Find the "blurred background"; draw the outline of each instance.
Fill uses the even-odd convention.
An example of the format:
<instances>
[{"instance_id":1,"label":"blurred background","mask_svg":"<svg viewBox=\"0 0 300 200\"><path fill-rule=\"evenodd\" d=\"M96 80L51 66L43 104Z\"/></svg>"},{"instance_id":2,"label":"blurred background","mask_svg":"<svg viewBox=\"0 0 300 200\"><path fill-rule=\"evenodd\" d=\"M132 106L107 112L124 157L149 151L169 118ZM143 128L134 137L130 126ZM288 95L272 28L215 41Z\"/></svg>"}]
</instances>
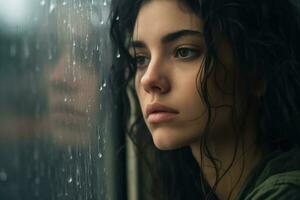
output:
<instances>
[{"instance_id":1,"label":"blurred background","mask_svg":"<svg viewBox=\"0 0 300 200\"><path fill-rule=\"evenodd\" d=\"M126 194L124 138L119 132L117 115L118 109L109 90L108 73L112 56L109 40L109 27L107 23L110 1L106 0L12 0L8 1L0 0L0 200L55 200L66 199L74 200L125 199Z\"/></svg>"}]
</instances>

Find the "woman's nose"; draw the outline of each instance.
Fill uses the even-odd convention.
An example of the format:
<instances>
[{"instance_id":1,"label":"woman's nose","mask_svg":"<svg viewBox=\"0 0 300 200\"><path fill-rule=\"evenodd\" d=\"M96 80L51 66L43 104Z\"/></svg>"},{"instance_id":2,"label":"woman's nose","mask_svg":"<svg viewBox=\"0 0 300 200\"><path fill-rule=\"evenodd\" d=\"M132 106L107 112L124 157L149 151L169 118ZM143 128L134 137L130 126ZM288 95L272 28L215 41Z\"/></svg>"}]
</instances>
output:
<instances>
[{"instance_id":1,"label":"woman's nose","mask_svg":"<svg viewBox=\"0 0 300 200\"><path fill-rule=\"evenodd\" d=\"M51 87L57 91L60 91L64 93L72 92L73 91L74 93L77 84L73 82L73 75L72 71L68 71L68 58L64 55L62 55L50 73L50 83Z\"/></svg>"},{"instance_id":2,"label":"woman's nose","mask_svg":"<svg viewBox=\"0 0 300 200\"><path fill-rule=\"evenodd\" d=\"M146 70L141 79L141 84L144 89L147 93L155 93L164 94L169 92L171 88L169 73L167 68L167 64L158 60L151 60Z\"/></svg>"}]
</instances>

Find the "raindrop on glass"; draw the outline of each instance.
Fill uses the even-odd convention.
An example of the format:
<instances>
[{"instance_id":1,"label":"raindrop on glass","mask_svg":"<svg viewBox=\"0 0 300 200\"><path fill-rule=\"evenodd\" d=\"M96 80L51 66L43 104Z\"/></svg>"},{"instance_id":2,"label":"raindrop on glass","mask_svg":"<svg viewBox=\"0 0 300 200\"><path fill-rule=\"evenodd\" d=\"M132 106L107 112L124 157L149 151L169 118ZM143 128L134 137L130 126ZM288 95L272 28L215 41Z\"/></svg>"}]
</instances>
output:
<instances>
[{"instance_id":1,"label":"raindrop on glass","mask_svg":"<svg viewBox=\"0 0 300 200\"><path fill-rule=\"evenodd\" d=\"M10 54L11 56L15 56L17 51L16 45L11 45L10 48Z\"/></svg>"},{"instance_id":2,"label":"raindrop on glass","mask_svg":"<svg viewBox=\"0 0 300 200\"><path fill-rule=\"evenodd\" d=\"M38 72L40 71L40 69L39 65L36 65L35 67L35 71Z\"/></svg>"},{"instance_id":3,"label":"raindrop on glass","mask_svg":"<svg viewBox=\"0 0 300 200\"><path fill-rule=\"evenodd\" d=\"M65 102L67 102L67 98L65 96L64 101Z\"/></svg>"},{"instance_id":4,"label":"raindrop on glass","mask_svg":"<svg viewBox=\"0 0 300 200\"><path fill-rule=\"evenodd\" d=\"M122 57L121 56L119 52L118 52L116 56L118 58Z\"/></svg>"},{"instance_id":5,"label":"raindrop on glass","mask_svg":"<svg viewBox=\"0 0 300 200\"><path fill-rule=\"evenodd\" d=\"M64 6L68 3L65 1L61 4Z\"/></svg>"},{"instance_id":6,"label":"raindrop on glass","mask_svg":"<svg viewBox=\"0 0 300 200\"><path fill-rule=\"evenodd\" d=\"M68 180L68 183L72 183L73 180L71 176Z\"/></svg>"},{"instance_id":7,"label":"raindrop on glass","mask_svg":"<svg viewBox=\"0 0 300 200\"><path fill-rule=\"evenodd\" d=\"M40 184L40 180L39 177L36 177L35 180L35 184L38 184L36 185Z\"/></svg>"},{"instance_id":8,"label":"raindrop on glass","mask_svg":"<svg viewBox=\"0 0 300 200\"><path fill-rule=\"evenodd\" d=\"M7 180L7 176L6 172L2 170L1 172L0 170L0 181L6 181Z\"/></svg>"},{"instance_id":9,"label":"raindrop on glass","mask_svg":"<svg viewBox=\"0 0 300 200\"><path fill-rule=\"evenodd\" d=\"M101 158L102 158L103 154L102 153L98 153L98 157Z\"/></svg>"},{"instance_id":10,"label":"raindrop on glass","mask_svg":"<svg viewBox=\"0 0 300 200\"><path fill-rule=\"evenodd\" d=\"M33 156L34 160L36 160L36 162L39 158L39 152L38 151L34 151Z\"/></svg>"},{"instance_id":11,"label":"raindrop on glass","mask_svg":"<svg viewBox=\"0 0 300 200\"><path fill-rule=\"evenodd\" d=\"M107 2L108 1L104 0L103 5L106 6L107 6Z\"/></svg>"},{"instance_id":12,"label":"raindrop on glass","mask_svg":"<svg viewBox=\"0 0 300 200\"><path fill-rule=\"evenodd\" d=\"M38 17L36 15L33 19L34 22L37 22L38 21Z\"/></svg>"},{"instance_id":13,"label":"raindrop on glass","mask_svg":"<svg viewBox=\"0 0 300 200\"><path fill-rule=\"evenodd\" d=\"M28 43L26 42L24 46L24 54L25 58L28 58L30 54L29 49Z\"/></svg>"},{"instance_id":14,"label":"raindrop on glass","mask_svg":"<svg viewBox=\"0 0 300 200\"><path fill-rule=\"evenodd\" d=\"M45 0L42 0L40 3L41 6L44 6L46 4Z\"/></svg>"},{"instance_id":15,"label":"raindrop on glass","mask_svg":"<svg viewBox=\"0 0 300 200\"><path fill-rule=\"evenodd\" d=\"M36 50L39 50L40 48L40 43L38 42L36 42L35 47Z\"/></svg>"},{"instance_id":16,"label":"raindrop on glass","mask_svg":"<svg viewBox=\"0 0 300 200\"><path fill-rule=\"evenodd\" d=\"M48 60L52 60L53 57L52 52L49 48L48 53Z\"/></svg>"},{"instance_id":17,"label":"raindrop on glass","mask_svg":"<svg viewBox=\"0 0 300 200\"><path fill-rule=\"evenodd\" d=\"M49 9L49 13L52 13L56 6L54 3L51 3Z\"/></svg>"}]
</instances>

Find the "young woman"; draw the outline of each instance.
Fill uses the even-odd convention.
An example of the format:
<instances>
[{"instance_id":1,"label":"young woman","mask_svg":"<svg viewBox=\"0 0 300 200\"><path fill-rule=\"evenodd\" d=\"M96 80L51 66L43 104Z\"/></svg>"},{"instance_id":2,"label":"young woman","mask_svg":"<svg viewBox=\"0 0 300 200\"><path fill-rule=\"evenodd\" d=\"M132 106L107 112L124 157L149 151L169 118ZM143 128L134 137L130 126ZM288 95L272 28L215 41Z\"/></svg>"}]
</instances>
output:
<instances>
[{"instance_id":1,"label":"young woman","mask_svg":"<svg viewBox=\"0 0 300 200\"><path fill-rule=\"evenodd\" d=\"M112 20L111 35L119 54L114 65L114 83L120 86L125 95L129 88L133 88L133 94L137 101L133 105L137 110L137 119L128 132L139 148L147 162L151 173L152 199L241 199L245 200L272 199L300 199L300 152L299 148L300 138L299 120L300 102L300 71L299 12L293 4L285 0L144 0L114 0L112 4ZM127 98L124 98L124 106L125 120L130 115ZM124 120L124 128L129 122ZM147 140L149 135L153 140Z\"/></svg>"}]
</instances>

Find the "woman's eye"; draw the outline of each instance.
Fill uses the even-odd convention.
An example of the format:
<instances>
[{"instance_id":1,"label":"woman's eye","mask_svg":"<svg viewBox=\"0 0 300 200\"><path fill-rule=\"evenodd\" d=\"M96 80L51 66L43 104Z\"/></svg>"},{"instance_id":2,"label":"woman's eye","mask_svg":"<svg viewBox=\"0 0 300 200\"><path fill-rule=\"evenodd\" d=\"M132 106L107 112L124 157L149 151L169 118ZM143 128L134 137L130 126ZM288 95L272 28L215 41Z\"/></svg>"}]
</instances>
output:
<instances>
[{"instance_id":1,"label":"woman's eye","mask_svg":"<svg viewBox=\"0 0 300 200\"><path fill-rule=\"evenodd\" d=\"M146 56L138 55L136 56L135 57L135 63L137 67L142 67L148 65L149 61L149 58Z\"/></svg>"},{"instance_id":2,"label":"woman's eye","mask_svg":"<svg viewBox=\"0 0 300 200\"><path fill-rule=\"evenodd\" d=\"M175 57L178 58L188 59L189 58L193 58L199 55L200 53L198 49L183 47L185 48L180 48L176 49L175 53Z\"/></svg>"}]
</instances>

